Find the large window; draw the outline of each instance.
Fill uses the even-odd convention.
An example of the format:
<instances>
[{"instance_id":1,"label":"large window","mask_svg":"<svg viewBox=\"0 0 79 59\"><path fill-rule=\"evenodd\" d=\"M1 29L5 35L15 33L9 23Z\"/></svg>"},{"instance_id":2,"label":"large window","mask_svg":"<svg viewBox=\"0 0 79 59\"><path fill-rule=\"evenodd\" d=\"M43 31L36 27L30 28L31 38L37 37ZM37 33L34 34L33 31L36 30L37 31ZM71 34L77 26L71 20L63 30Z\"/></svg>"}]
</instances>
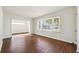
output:
<instances>
[{"instance_id":1,"label":"large window","mask_svg":"<svg viewBox=\"0 0 79 59\"><path fill-rule=\"evenodd\" d=\"M59 32L60 30L60 17L58 15L57 17L49 18L41 20L38 20L38 30L49 31L54 31Z\"/></svg>"},{"instance_id":2,"label":"large window","mask_svg":"<svg viewBox=\"0 0 79 59\"><path fill-rule=\"evenodd\" d=\"M16 33L25 32L30 32L30 22L26 20L22 20L12 19L12 24L11 22L12 26L12 33Z\"/></svg>"}]
</instances>

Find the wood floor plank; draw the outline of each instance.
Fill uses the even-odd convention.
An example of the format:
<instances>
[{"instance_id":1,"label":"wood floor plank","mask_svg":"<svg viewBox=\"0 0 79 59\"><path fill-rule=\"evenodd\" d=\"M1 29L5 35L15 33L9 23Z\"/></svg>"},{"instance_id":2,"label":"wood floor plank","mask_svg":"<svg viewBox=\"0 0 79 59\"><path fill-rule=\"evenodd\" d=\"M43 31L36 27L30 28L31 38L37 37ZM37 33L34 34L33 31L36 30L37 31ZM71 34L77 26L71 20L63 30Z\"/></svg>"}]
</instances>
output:
<instances>
[{"instance_id":1,"label":"wood floor plank","mask_svg":"<svg viewBox=\"0 0 79 59\"><path fill-rule=\"evenodd\" d=\"M19 35L13 35L12 38L8 38L3 40L3 43L1 51L3 53L75 53L76 51L76 45L74 44L69 43L61 41L58 40L45 37L33 34L19 34L21 35L17 34Z\"/></svg>"}]
</instances>

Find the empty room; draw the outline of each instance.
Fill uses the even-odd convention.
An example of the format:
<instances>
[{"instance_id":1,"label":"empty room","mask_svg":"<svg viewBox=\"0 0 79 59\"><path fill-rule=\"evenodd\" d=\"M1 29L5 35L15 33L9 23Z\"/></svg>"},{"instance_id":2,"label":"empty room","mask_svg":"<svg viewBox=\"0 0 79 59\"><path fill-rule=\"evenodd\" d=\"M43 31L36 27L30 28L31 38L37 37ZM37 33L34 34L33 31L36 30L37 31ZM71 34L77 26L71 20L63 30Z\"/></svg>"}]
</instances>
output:
<instances>
[{"instance_id":1,"label":"empty room","mask_svg":"<svg viewBox=\"0 0 79 59\"><path fill-rule=\"evenodd\" d=\"M75 6L0 6L0 52L3 53L74 53L79 52L79 48L78 46L79 44L77 42L78 37L77 37L79 34L77 30L78 30L77 25L78 25L77 20L78 17L77 16L79 12L79 10L77 10L79 7Z\"/></svg>"}]
</instances>

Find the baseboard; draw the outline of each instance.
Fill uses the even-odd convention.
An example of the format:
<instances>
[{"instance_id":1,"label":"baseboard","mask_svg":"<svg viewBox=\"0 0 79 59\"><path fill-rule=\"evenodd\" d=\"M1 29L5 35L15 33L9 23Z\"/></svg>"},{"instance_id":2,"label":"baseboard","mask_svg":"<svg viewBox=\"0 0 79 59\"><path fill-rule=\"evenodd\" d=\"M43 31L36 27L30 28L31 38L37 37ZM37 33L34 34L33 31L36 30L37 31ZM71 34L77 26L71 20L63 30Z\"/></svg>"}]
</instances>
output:
<instances>
[{"instance_id":1,"label":"baseboard","mask_svg":"<svg viewBox=\"0 0 79 59\"><path fill-rule=\"evenodd\" d=\"M55 39L61 41L72 44L75 44L76 46L76 43L64 40L58 39L60 38L51 37L47 36L34 33L32 34L37 35L45 37L52 39Z\"/></svg>"},{"instance_id":2,"label":"baseboard","mask_svg":"<svg viewBox=\"0 0 79 59\"><path fill-rule=\"evenodd\" d=\"M12 33L12 35L23 34L30 33L28 32L22 32L18 33Z\"/></svg>"},{"instance_id":3,"label":"baseboard","mask_svg":"<svg viewBox=\"0 0 79 59\"><path fill-rule=\"evenodd\" d=\"M3 39L11 38L13 36L5 36Z\"/></svg>"}]
</instances>

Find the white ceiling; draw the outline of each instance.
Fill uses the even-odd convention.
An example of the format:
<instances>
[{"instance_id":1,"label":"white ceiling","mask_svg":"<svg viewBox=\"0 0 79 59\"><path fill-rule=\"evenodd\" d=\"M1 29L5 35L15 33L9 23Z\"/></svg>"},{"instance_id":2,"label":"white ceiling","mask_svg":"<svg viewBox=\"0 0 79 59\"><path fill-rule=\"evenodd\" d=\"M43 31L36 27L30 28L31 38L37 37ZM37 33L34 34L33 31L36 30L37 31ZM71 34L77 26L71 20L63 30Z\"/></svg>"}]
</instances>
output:
<instances>
[{"instance_id":1,"label":"white ceiling","mask_svg":"<svg viewBox=\"0 0 79 59\"><path fill-rule=\"evenodd\" d=\"M61 9L68 7L69 6L6 6L2 8L4 8L4 10L5 10L11 13L12 13L26 17L26 16L29 17L33 18L36 17L44 15L49 13L54 12Z\"/></svg>"}]
</instances>

